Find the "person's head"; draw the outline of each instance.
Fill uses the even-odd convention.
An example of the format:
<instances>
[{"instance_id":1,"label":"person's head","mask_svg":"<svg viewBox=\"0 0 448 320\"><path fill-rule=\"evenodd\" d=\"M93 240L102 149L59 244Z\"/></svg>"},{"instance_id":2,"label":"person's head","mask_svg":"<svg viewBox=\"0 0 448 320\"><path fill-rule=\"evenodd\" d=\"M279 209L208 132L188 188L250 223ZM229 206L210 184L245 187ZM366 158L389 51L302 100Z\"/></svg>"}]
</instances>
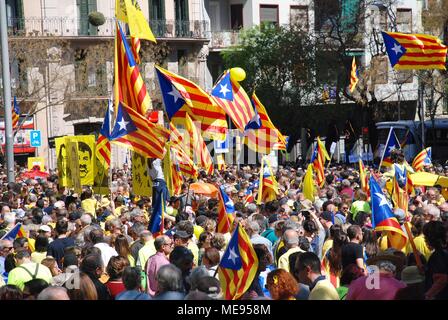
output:
<instances>
[{"instance_id":1,"label":"person's head","mask_svg":"<svg viewBox=\"0 0 448 320\"><path fill-rule=\"evenodd\" d=\"M221 233L216 233L212 239L211 241L211 245L220 251L223 250L226 244L226 241L223 234Z\"/></svg>"},{"instance_id":2,"label":"person's head","mask_svg":"<svg viewBox=\"0 0 448 320\"><path fill-rule=\"evenodd\" d=\"M285 245L288 249L297 247L299 244L299 238L298 234L295 230L291 229L285 231L282 238Z\"/></svg>"},{"instance_id":3,"label":"person's head","mask_svg":"<svg viewBox=\"0 0 448 320\"><path fill-rule=\"evenodd\" d=\"M202 261L204 265L204 266L209 267L207 268L213 267L218 265L220 260L220 256L219 252L216 248L212 247L208 248L206 248L202 257Z\"/></svg>"},{"instance_id":4,"label":"person's head","mask_svg":"<svg viewBox=\"0 0 448 320\"><path fill-rule=\"evenodd\" d=\"M68 229L68 222L64 219L59 219L56 223L56 225L55 230L58 236L64 235L67 233Z\"/></svg>"},{"instance_id":5,"label":"person's head","mask_svg":"<svg viewBox=\"0 0 448 320\"><path fill-rule=\"evenodd\" d=\"M270 293L273 300L287 300L292 298L298 293L299 289L298 283L290 273L282 269L277 269L272 271L268 274L266 282L266 286Z\"/></svg>"},{"instance_id":6,"label":"person's head","mask_svg":"<svg viewBox=\"0 0 448 320\"><path fill-rule=\"evenodd\" d=\"M90 238L93 244L101 243L104 242L104 235L103 230L99 229L100 228L96 228L92 230L91 230L90 234Z\"/></svg>"},{"instance_id":7,"label":"person's head","mask_svg":"<svg viewBox=\"0 0 448 320\"><path fill-rule=\"evenodd\" d=\"M21 264L27 263L31 261L31 257L30 252L26 249L17 249L15 255L15 265L18 266L23 265Z\"/></svg>"},{"instance_id":8,"label":"person's head","mask_svg":"<svg viewBox=\"0 0 448 320\"><path fill-rule=\"evenodd\" d=\"M123 283L127 291L128 290L140 290L141 286L141 273L139 269L135 267L131 267L127 266L123 271L122 278Z\"/></svg>"},{"instance_id":9,"label":"person's head","mask_svg":"<svg viewBox=\"0 0 448 320\"><path fill-rule=\"evenodd\" d=\"M119 255L127 259L131 252L128 241L125 235L120 234L116 236L115 239L114 245L115 249Z\"/></svg>"},{"instance_id":10,"label":"person's head","mask_svg":"<svg viewBox=\"0 0 448 320\"><path fill-rule=\"evenodd\" d=\"M41 292L50 285L43 279L36 278L26 282L24 285L23 294L23 298L29 300L35 300L40 293Z\"/></svg>"},{"instance_id":11,"label":"person's head","mask_svg":"<svg viewBox=\"0 0 448 320\"><path fill-rule=\"evenodd\" d=\"M192 252L188 249L182 246L179 246L174 248L170 255L169 259L170 263L174 265L179 268L182 272L184 274L188 274L192 268L193 266L194 257Z\"/></svg>"},{"instance_id":12,"label":"person's head","mask_svg":"<svg viewBox=\"0 0 448 320\"><path fill-rule=\"evenodd\" d=\"M356 225L351 225L347 230L347 234L351 242L355 242L359 243L362 242L363 238L362 228L360 226Z\"/></svg>"},{"instance_id":13,"label":"person's head","mask_svg":"<svg viewBox=\"0 0 448 320\"><path fill-rule=\"evenodd\" d=\"M364 275L364 270L355 264L349 264L343 269L340 280L340 285L348 287L354 279L355 280Z\"/></svg>"},{"instance_id":14,"label":"person's head","mask_svg":"<svg viewBox=\"0 0 448 320\"><path fill-rule=\"evenodd\" d=\"M300 282L304 284L310 285L317 277L321 275L321 265L319 257L315 253L311 252L303 253L297 258L295 272L296 270L296 275Z\"/></svg>"},{"instance_id":15,"label":"person's head","mask_svg":"<svg viewBox=\"0 0 448 320\"><path fill-rule=\"evenodd\" d=\"M48 256L42 260L41 263L43 265L47 267L50 271L53 277L56 276L61 273L61 271L58 266L56 259L52 257Z\"/></svg>"},{"instance_id":16,"label":"person's head","mask_svg":"<svg viewBox=\"0 0 448 320\"><path fill-rule=\"evenodd\" d=\"M83 227L90 225L92 222L92 216L89 214L82 214L82 215L80 219L82 226Z\"/></svg>"},{"instance_id":17,"label":"person's head","mask_svg":"<svg viewBox=\"0 0 448 320\"><path fill-rule=\"evenodd\" d=\"M80 271L84 272L85 273L91 277L96 279L100 278L103 272L104 267L101 255L93 253L86 256L84 258L81 263L80 267Z\"/></svg>"},{"instance_id":18,"label":"person's head","mask_svg":"<svg viewBox=\"0 0 448 320\"><path fill-rule=\"evenodd\" d=\"M265 271L268 265L272 264L272 256L265 244L254 244L253 246L259 262L258 265L258 272L262 272Z\"/></svg>"},{"instance_id":19,"label":"person's head","mask_svg":"<svg viewBox=\"0 0 448 320\"><path fill-rule=\"evenodd\" d=\"M106 271L110 278L110 280L117 280L121 278L123 273L124 269L129 266L129 262L127 258L120 256L115 256L111 257L107 266Z\"/></svg>"},{"instance_id":20,"label":"person's head","mask_svg":"<svg viewBox=\"0 0 448 320\"><path fill-rule=\"evenodd\" d=\"M309 237L312 237L317 233L318 229L317 225L316 225L315 221L311 220L305 220L303 223L303 228L305 232L305 235Z\"/></svg>"},{"instance_id":21,"label":"person's head","mask_svg":"<svg viewBox=\"0 0 448 320\"><path fill-rule=\"evenodd\" d=\"M14 252L13 242L9 240L0 240L0 256L5 257L10 253Z\"/></svg>"},{"instance_id":22,"label":"person's head","mask_svg":"<svg viewBox=\"0 0 448 320\"><path fill-rule=\"evenodd\" d=\"M37 297L37 300L70 300L70 297L68 296L67 289L63 287L48 287L43 290L40 293Z\"/></svg>"},{"instance_id":23,"label":"person's head","mask_svg":"<svg viewBox=\"0 0 448 320\"><path fill-rule=\"evenodd\" d=\"M191 236L189 233L184 230L181 230L177 229L173 237L175 246L182 246L187 247Z\"/></svg>"},{"instance_id":24,"label":"person's head","mask_svg":"<svg viewBox=\"0 0 448 320\"><path fill-rule=\"evenodd\" d=\"M0 301L5 300L23 300L23 294L22 292L17 286L13 285L5 285L1 287L0 288Z\"/></svg>"},{"instance_id":25,"label":"person's head","mask_svg":"<svg viewBox=\"0 0 448 320\"><path fill-rule=\"evenodd\" d=\"M92 151L88 144L85 143L81 141L78 141L78 146L79 166L79 170L81 179L86 177L88 174L92 172Z\"/></svg>"},{"instance_id":26,"label":"person's head","mask_svg":"<svg viewBox=\"0 0 448 320\"><path fill-rule=\"evenodd\" d=\"M193 269L187 279L188 282L190 286L190 290L196 290L197 288L197 284L199 280L200 279L204 277L209 276L209 272L208 271L204 265L203 265Z\"/></svg>"},{"instance_id":27,"label":"person's head","mask_svg":"<svg viewBox=\"0 0 448 320\"><path fill-rule=\"evenodd\" d=\"M87 274L80 272L79 275L79 288L75 286L71 285L68 289L68 294L71 300L98 300L98 296L96 288L93 282ZM65 282L65 287L68 287L69 283Z\"/></svg>"},{"instance_id":28,"label":"person's head","mask_svg":"<svg viewBox=\"0 0 448 320\"><path fill-rule=\"evenodd\" d=\"M429 248L439 250L445 247L447 242L447 231L442 221L431 221L423 226L423 232L425 239L425 241Z\"/></svg>"},{"instance_id":29,"label":"person's head","mask_svg":"<svg viewBox=\"0 0 448 320\"><path fill-rule=\"evenodd\" d=\"M171 291L183 292L184 289L181 270L172 264L168 264L163 266L158 270L156 278L157 278L159 292L161 293Z\"/></svg>"},{"instance_id":30,"label":"person's head","mask_svg":"<svg viewBox=\"0 0 448 320\"><path fill-rule=\"evenodd\" d=\"M164 235L159 235L154 241L154 246L157 252L159 252L163 253L167 256L171 253L173 249L174 243L168 236Z\"/></svg>"},{"instance_id":31,"label":"person's head","mask_svg":"<svg viewBox=\"0 0 448 320\"><path fill-rule=\"evenodd\" d=\"M427 222L432 221L436 221L440 220L440 209L434 205L432 204L428 204L428 205L424 207L424 215Z\"/></svg>"},{"instance_id":32,"label":"person's head","mask_svg":"<svg viewBox=\"0 0 448 320\"><path fill-rule=\"evenodd\" d=\"M15 225L16 219L16 217L14 213L7 211L3 214L3 219L4 223L8 226L12 226ZM2 211L6 210L5 207L8 207L9 210L9 208L8 206L4 206L2 209Z\"/></svg>"},{"instance_id":33,"label":"person's head","mask_svg":"<svg viewBox=\"0 0 448 320\"><path fill-rule=\"evenodd\" d=\"M38 235L35 241L35 251L38 252L46 252L48 248L49 242L48 237L47 237L44 235Z\"/></svg>"}]
</instances>

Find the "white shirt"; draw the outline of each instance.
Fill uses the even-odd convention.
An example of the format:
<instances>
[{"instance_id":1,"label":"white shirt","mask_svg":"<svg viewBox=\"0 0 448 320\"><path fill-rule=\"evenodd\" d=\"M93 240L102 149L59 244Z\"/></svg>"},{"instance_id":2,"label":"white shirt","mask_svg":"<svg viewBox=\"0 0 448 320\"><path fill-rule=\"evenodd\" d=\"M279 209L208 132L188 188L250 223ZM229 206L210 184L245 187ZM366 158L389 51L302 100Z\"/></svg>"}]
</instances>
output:
<instances>
[{"instance_id":1,"label":"white shirt","mask_svg":"<svg viewBox=\"0 0 448 320\"><path fill-rule=\"evenodd\" d=\"M97 247L101 252L101 256L104 264L104 268L106 268L109 262L110 258L114 256L118 256L118 254L115 249L111 247L106 243L98 243L93 246Z\"/></svg>"},{"instance_id":2,"label":"white shirt","mask_svg":"<svg viewBox=\"0 0 448 320\"><path fill-rule=\"evenodd\" d=\"M152 162L152 166L149 167L149 174L152 180L159 179L160 179L164 180L164 176L162 166L162 160L160 159L156 159Z\"/></svg>"}]
</instances>

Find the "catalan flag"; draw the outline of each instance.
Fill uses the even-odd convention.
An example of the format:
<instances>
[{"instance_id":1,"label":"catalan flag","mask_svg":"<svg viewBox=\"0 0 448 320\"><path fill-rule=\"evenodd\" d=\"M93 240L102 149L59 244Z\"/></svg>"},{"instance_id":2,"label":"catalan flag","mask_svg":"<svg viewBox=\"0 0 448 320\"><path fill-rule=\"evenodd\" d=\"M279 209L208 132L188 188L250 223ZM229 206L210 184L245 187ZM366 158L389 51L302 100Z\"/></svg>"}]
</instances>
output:
<instances>
[{"instance_id":1,"label":"catalan flag","mask_svg":"<svg viewBox=\"0 0 448 320\"><path fill-rule=\"evenodd\" d=\"M218 267L218 272L222 290L226 300L237 300L246 292L254 280L258 267L258 258L247 234L239 224L235 229Z\"/></svg>"},{"instance_id":2,"label":"catalan flag","mask_svg":"<svg viewBox=\"0 0 448 320\"><path fill-rule=\"evenodd\" d=\"M170 128L171 132L170 137L171 145L171 149L173 153L172 161L176 164L177 168L185 177L190 178L196 179L198 175L197 167L187 153L184 150L188 147L183 143L183 138L181 134L174 125L175 124L170 123Z\"/></svg>"},{"instance_id":3,"label":"catalan flag","mask_svg":"<svg viewBox=\"0 0 448 320\"><path fill-rule=\"evenodd\" d=\"M12 115L12 126L13 130L16 129L20 118L20 110L17 101L16 97L15 95L13 100Z\"/></svg>"},{"instance_id":4,"label":"catalan flag","mask_svg":"<svg viewBox=\"0 0 448 320\"><path fill-rule=\"evenodd\" d=\"M1 239L2 240L6 240L13 241L17 238L24 237L26 237L26 233L24 229L23 228L22 223L17 223L14 227L5 234Z\"/></svg>"},{"instance_id":5,"label":"catalan flag","mask_svg":"<svg viewBox=\"0 0 448 320\"><path fill-rule=\"evenodd\" d=\"M137 1L135 0L116 0L115 6L116 18L121 21L128 23L131 36L137 38L144 39L156 42L156 40L142 11Z\"/></svg>"},{"instance_id":6,"label":"catalan flag","mask_svg":"<svg viewBox=\"0 0 448 320\"><path fill-rule=\"evenodd\" d=\"M155 66L158 77L164 103L168 118L176 125L184 123L186 114L190 116L192 120L201 124L201 130L204 137L210 138L216 140L225 140L228 128L225 113L208 94L197 85L191 81L157 66Z\"/></svg>"},{"instance_id":7,"label":"catalan flag","mask_svg":"<svg viewBox=\"0 0 448 320\"><path fill-rule=\"evenodd\" d=\"M258 98L254 92L252 99L252 103L254 107L255 113L260 119L260 125L258 129L247 129L247 136L245 141L249 148L256 152L267 154L271 153L271 150L277 149L286 150L286 140L284 137L274 125L269 117L265 108Z\"/></svg>"},{"instance_id":8,"label":"catalan flag","mask_svg":"<svg viewBox=\"0 0 448 320\"><path fill-rule=\"evenodd\" d=\"M388 167L392 166L393 162L391 158L391 154L393 150L400 149L401 149L400 143L399 142L393 130L393 127L391 127L386 142L384 149L382 158L380 163L380 167L383 166Z\"/></svg>"},{"instance_id":9,"label":"catalan flag","mask_svg":"<svg viewBox=\"0 0 448 320\"><path fill-rule=\"evenodd\" d=\"M123 103L119 103L117 112L115 125L111 134L111 142L124 146L145 157L150 158L157 158L162 159L165 154L165 144L169 137L169 131L161 126L153 123Z\"/></svg>"},{"instance_id":10,"label":"catalan flag","mask_svg":"<svg viewBox=\"0 0 448 320\"><path fill-rule=\"evenodd\" d=\"M414 168L415 172L422 171L424 166L428 166L432 164L432 151L431 147L429 147L424 149L418 154L417 154L412 163L412 167Z\"/></svg>"},{"instance_id":11,"label":"catalan flag","mask_svg":"<svg viewBox=\"0 0 448 320\"><path fill-rule=\"evenodd\" d=\"M188 133L189 139L185 140L188 144L188 148L190 151L191 159L195 160L196 157L198 166L204 169L209 175L213 175L213 162L211 156L203 139L198 128L196 126L191 119L188 114L186 114L185 123L186 129Z\"/></svg>"},{"instance_id":12,"label":"catalan flag","mask_svg":"<svg viewBox=\"0 0 448 320\"><path fill-rule=\"evenodd\" d=\"M369 185L365 167L361 158L358 160L359 164L359 176L361 184L361 188L368 196L369 198L370 194Z\"/></svg>"},{"instance_id":13,"label":"catalan flag","mask_svg":"<svg viewBox=\"0 0 448 320\"><path fill-rule=\"evenodd\" d=\"M218 199L218 210L217 233L225 233L230 232L233 223L234 217L233 219L233 214L235 210L233 202L226 193L222 184L219 188Z\"/></svg>"},{"instance_id":14,"label":"catalan flag","mask_svg":"<svg viewBox=\"0 0 448 320\"><path fill-rule=\"evenodd\" d=\"M330 160L330 158L323 143L321 141L319 137L317 137L317 142L312 155L311 161L313 164L314 169L316 172L316 181L318 186L321 187L324 185L325 181L324 169L325 163L326 160Z\"/></svg>"},{"instance_id":15,"label":"catalan flag","mask_svg":"<svg viewBox=\"0 0 448 320\"><path fill-rule=\"evenodd\" d=\"M358 74L357 69L355 57L353 57L351 70L350 77L350 83L349 88L350 92L353 92L359 80L358 78Z\"/></svg>"},{"instance_id":16,"label":"catalan flag","mask_svg":"<svg viewBox=\"0 0 448 320\"><path fill-rule=\"evenodd\" d=\"M179 157L177 154L178 150L176 148L172 148L170 149L171 153L171 172L173 191L173 195L177 195L181 194L182 190L182 185L184 181L183 174L183 170L182 172L181 167L179 164Z\"/></svg>"},{"instance_id":17,"label":"catalan flag","mask_svg":"<svg viewBox=\"0 0 448 320\"><path fill-rule=\"evenodd\" d=\"M96 143L96 153L97 157L102 163L107 164L103 167L110 168L111 156L110 133L110 116L113 111L113 104L110 100L105 116L103 124L101 128L100 133L98 139Z\"/></svg>"},{"instance_id":18,"label":"catalan flag","mask_svg":"<svg viewBox=\"0 0 448 320\"><path fill-rule=\"evenodd\" d=\"M126 38L118 22L116 25L115 58L114 92L115 100L115 107L118 108L119 102L123 102L141 115L146 116L147 111L152 109L151 99L147 91L146 87Z\"/></svg>"},{"instance_id":19,"label":"catalan flag","mask_svg":"<svg viewBox=\"0 0 448 320\"><path fill-rule=\"evenodd\" d=\"M394 215L390 204L374 177L371 177L369 182L371 193L372 221L372 225L375 230L384 232L387 237L388 242L388 246L400 250L407 244L407 237Z\"/></svg>"},{"instance_id":20,"label":"catalan flag","mask_svg":"<svg viewBox=\"0 0 448 320\"><path fill-rule=\"evenodd\" d=\"M397 70L409 70L420 69L424 70L429 69L440 69L445 70L447 47L443 44L441 40L434 36L422 34L408 34L393 32L382 32L384 42L392 67Z\"/></svg>"},{"instance_id":21,"label":"catalan flag","mask_svg":"<svg viewBox=\"0 0 448 320\"><path fill-rule=\"evenodd\" d=\"M131 37L131 46L132 52L134 56L136 63L139 64L141 62L139 53L141 48L141 44L140 39L135 37Z\"/></svg>"},{"instance_id":22,"label":"catalan flag","mask_svg":"<svg viewBox=\"0 0 448 320\"><path fill-rule=\"evenodd\" d=\"M256 116L250 99L245 91L236 80L233 80L231 76L230 70L226 70L212 90L211 94L216 102L230 117L237 128L243 133L249 123Z\"/></svg>"},{"instance_id":23,"label":"catalan flag","mask_svg":"<svg viewBox=\"0 0 448 320\"><path fill-rule=\"evenodd\" d=\"M260 171L260 180L257 200L257 204L261 204L262 202L266 203L270 201L276 200L279 192L278 189L278 183L276 180L271 167L268 159L264 156L262 160L262 163Z\"/></svg>"}]
</instances>

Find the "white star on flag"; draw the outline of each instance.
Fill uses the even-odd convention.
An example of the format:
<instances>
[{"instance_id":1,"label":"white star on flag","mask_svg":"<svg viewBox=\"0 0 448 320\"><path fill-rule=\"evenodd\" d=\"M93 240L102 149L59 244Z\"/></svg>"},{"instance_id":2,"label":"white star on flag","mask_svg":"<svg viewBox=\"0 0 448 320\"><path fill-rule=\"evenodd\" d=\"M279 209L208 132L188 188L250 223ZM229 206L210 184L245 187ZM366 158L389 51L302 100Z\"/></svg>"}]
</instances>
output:
<instances>
[{"instance_id":1,"label":"white star on flag","mask_svg":"<svg viewBox=\"0 0 448 320\"><path fill-rule=\"evenodd\" d=\"M231 91L227 88L227 84L223 85L220 85L221 89L220 88L220 93L224 96L226 96L228 92L229 92Z\"/></svg>"},{"instance_id":2,"label":"white star on flag","mask_svg":"<svg viewBox=\"0 0 448 320\"><path fill-rule=\"evenodd\" d=\"M398 54L399 53L403 53L402 48L401 46L395 43L393 49L392 47L392 51L394 51L397 56Z\"/></svg>"},{"instance_id":3,"label":"white star on flag","mask_svg":"<svg viewBox=\"0 0 448 320\"><path fill-rule=\"evenodd\" d=\"M177 103L178 98L179 99L183 99L183 98L180 94L178 90L177 90L173 87L172 86L172 91L168 92L169 95L173 96L174 102L175 103Z\"/></svg>"},{"instance_id":4,"label":"white star on flag","mask_svg":"<svg viewBox=\"0 0 448 320\"><path fill-rule=\"evenodd\" d=\"M395 145L389 147L389 152L391 152L396 149Z\"/></svg>"},{"instance_id":5,"label":"white star on flag","mask_svg":"<svg viewBox=\"0 0 448 320\"><path fill-rule=\"evenodd\" d=\"M129 122L125 121L123 117L118 123L120 127L120 130L126 130L127 126Z\"/></svg>"},{"instance_id":6,"label":"white star on flag","mask_svg":"<svg viewBox=\"0 0 448 320\"><path fill-rule=\"evenodd\" d=\"M387 200L384 195L385 194L379 193L375 193L375 194L380 200L379 206L381 207L381 206L385 205L389 206L389 204Z\"/></svg>"},{"instance_id":7,"label":"white star on flag","mask_svg":"<svg viewBox=\"0 0 448 320\"><path fill-rule=\"evenodd\" d=\"M233 264L236 264L236 259L237 261L238 256L235 251L234 249L236 248L231 248L230 251L229 259L232 260Z\"/></svg>"}]
</instances>

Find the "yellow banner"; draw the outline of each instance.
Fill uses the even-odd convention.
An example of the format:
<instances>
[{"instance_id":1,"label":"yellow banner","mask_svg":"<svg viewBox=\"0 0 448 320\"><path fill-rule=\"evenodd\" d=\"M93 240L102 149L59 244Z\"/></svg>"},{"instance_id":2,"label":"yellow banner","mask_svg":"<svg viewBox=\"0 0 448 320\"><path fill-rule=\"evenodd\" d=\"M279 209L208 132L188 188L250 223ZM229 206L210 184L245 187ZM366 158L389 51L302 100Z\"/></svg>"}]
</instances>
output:
<instances>
[{"instance_id":1,"label":"yellow banner","mask_svg":"<svg viewBox=\"0 0 448 320\"><path fill-rule=\"evenodd\" d=\"M128 23L131 36L137 38L144 39L156 42L156 40L144 15L139 6L137 0L116 0L116 16L118 20Z\"/></svg>"},{"instance_id":2,"label":"yellow banner","mask_svg":"<svg viewBox=\"0 0 448 320\"><path fill-rule=\"evenodd\" d=\"M106 163L106 162L101 161L95 154L94 171L94 180L93 189L94 193L103 195L107 195L110 193L109 186L109 169Z\"/></svg>"},{"instance_id":3,"label":"yellow banner","mask_svg":"<svg viewBox=\"0 0 448 320\"><path fill-rule=\"evenodd\" d=\"M28 170L32 170L35 166L39 166L39 170L41 171L45 171L45 161L43 157L29 157L28 160Z\"/></svg>"},{"instance_id":4,"label":"yellow banner","mask_svg":"<svg viewBox=\"0 0 448 320\"><path fill-rule=\"evenodd\" d=\"M70 177L71 183L70 187L74 188L75 192L80 193L82 192L81 182L80 175L80 164L78 150L78 142L71 139L67 139L66 148L67 146L67 156L69 165L67 169L67 176Z\"/></svg>"},{"instance_id":5,"label":"yellow banner","mask_svg":"<svg viewBox=\"0 0 448 320\"><path fill-rule=\"evenodd\" d=\"M79 172L81 181L81 185L87 185L92 186L94 183L94 173L95 151L95 135L82 135L80 136L73 136L67 137L70 141L74 141L78 142L79 168Z\"/></svg>"},{"instance_id":6,"label":"yellow banner","mask_svg":"<svg viewBox=\"0 0 448 320\"><path fill-rule=\"evenodd\" d=\"M57 162L59 185L62 186L67 187L71 185L71 180L69 174L68 176L69 166L67 152L67 147L66 143L67 143L66 137L59 137L55 138L55 142Z\"/></svg>"},{"instance_id":7,"label":"yellow banner","mask_svg":"<svg viewBox=\"0 0 448 320\"><path fill-rule=\"evenodd\" d=\"M147 162L146 158L139 154L135 152L131 152L132 156L132 184L134 193L139 196L152 196L152 189L150 181L150 178L148 174L147 166Z\"/></svg>"}]
</instances>

